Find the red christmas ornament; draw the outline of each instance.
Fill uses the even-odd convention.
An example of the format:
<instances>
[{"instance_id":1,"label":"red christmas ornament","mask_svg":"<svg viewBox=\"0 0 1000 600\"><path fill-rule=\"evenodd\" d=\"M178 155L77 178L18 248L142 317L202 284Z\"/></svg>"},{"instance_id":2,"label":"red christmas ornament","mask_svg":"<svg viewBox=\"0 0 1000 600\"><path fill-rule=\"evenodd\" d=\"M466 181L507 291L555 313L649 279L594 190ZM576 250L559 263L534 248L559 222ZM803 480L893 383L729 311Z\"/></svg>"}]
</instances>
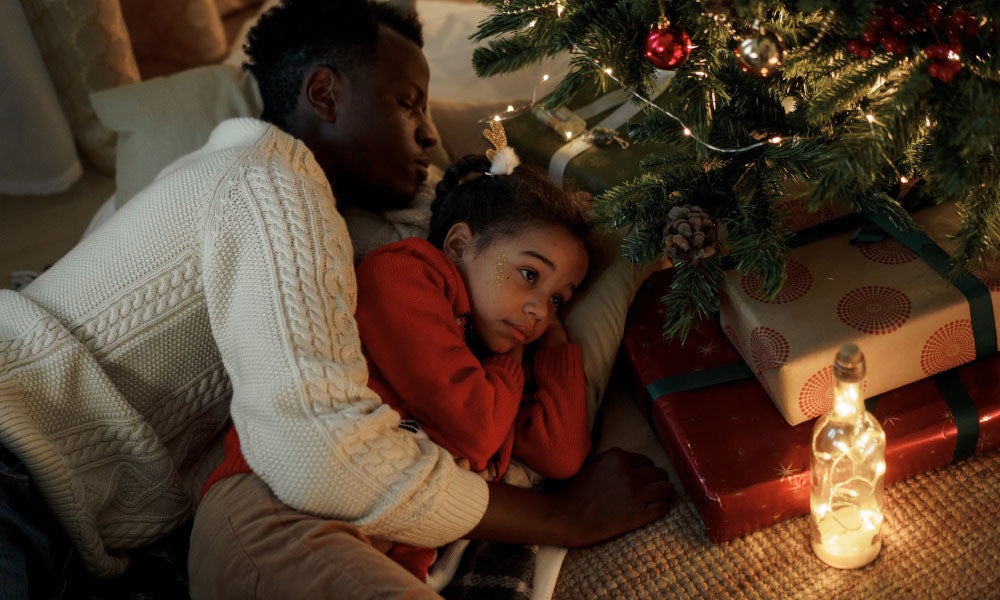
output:
<instances>
[{"instance_id":1,"label":"red christmas ornament","mask_svg":"<svg viewBox=\"0 0 1000 600\"><path fill-rule=\"evenodd\" d=\"M664 70L672 70L678 68L687 60L692 47L689 35L682 28L670 25L668 20L662 17L657 24L652 27L645 41L645 57L654 67Z\"/></svg>"}]
</instances>

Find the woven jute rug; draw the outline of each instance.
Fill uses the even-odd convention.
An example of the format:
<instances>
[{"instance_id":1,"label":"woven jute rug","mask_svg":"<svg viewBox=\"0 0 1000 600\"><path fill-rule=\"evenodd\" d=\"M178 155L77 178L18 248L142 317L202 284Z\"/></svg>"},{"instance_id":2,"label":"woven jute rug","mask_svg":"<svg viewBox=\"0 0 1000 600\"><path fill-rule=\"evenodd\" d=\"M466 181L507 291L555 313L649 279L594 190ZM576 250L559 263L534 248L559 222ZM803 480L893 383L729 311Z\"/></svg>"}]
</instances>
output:
<instances>
[{"instance_id":1,"label":"woven jute rug","mask_svg":"<svg viewBox=\"0 0 1000 600\"><path fill-rule=\"evenodd\" d=\"M722 544L711 544L691 500L681 497L666 517L646 527L602 544L569 552L561 570L554 596L557 600L688 598L753 598L894 599L997 599L1000 593L1000 451L996 451L895 484L886 490L884 540L880 555L870 564L857 570L840 570L826 566L812 553L808 538L808 516L800 517Z\"/></svg>"}]
</instances>

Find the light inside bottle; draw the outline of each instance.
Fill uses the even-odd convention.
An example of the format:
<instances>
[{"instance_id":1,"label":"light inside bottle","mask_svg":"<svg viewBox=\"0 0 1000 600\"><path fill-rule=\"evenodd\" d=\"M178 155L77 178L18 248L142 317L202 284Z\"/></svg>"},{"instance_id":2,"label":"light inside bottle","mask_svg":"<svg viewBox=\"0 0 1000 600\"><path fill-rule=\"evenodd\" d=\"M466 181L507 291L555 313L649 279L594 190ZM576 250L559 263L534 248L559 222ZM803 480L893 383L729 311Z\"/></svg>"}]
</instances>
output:
<instances>
[{"instance_id":1,"label":"light inside bottle","mask_svg":"<svg viewBox=\"0 0 1000 600\"><path fill-rule=\"evenodd\" d=\"M834 405L829 413L818 420L813 431L810 502L812 547L817 556L829 565L840 568L855 568L863 566L875 558L881 549L882 502L885 470L885 437L879 422L864 408L862 384L864 377L864 362L859 350L854 346L851 354L841 350L837 361L853 355L857 362L846 365L838 363L835 368Z\"/></svg>"}]
</instances>

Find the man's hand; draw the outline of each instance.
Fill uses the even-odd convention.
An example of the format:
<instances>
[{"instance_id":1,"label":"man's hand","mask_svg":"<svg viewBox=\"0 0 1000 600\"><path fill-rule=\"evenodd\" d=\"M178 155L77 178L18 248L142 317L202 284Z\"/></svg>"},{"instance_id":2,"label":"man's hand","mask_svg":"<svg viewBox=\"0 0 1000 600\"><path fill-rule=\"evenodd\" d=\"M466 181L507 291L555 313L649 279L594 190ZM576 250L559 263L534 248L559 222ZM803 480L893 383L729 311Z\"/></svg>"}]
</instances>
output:
<instances>
[{"instance_id":1,"label":"man's hand","mask_svg":"<svg viewBox=\"0 0 1000 600\"><path fill-rule=\"evenodd\" d=\"M547 493L513 487L502 483L491 483L489 504L481 522L466 536L471 539L482 539L512 543L556 545L571 547L590 545L635 529L662 517L667 513L673 498L673 489L666 472L658 467L647 457L615 448L593 456L576 476L561 483L555 491Z\"/></svg>"},{"instance_id":2,"label":"man's hand","mask_svg":"<svg viewBox=\"0 0 1000 600\"><path fill-rule=\"evenodd\" d=\"M570 547L589 545L635 529L658 519L667 513L675 494L666 471L658 467L646 456L614 448L591 457L577 476L565 482L564 486L554 493L564 506L567 532L571 535L561 544Z\"/></svg>"}]
</instances>

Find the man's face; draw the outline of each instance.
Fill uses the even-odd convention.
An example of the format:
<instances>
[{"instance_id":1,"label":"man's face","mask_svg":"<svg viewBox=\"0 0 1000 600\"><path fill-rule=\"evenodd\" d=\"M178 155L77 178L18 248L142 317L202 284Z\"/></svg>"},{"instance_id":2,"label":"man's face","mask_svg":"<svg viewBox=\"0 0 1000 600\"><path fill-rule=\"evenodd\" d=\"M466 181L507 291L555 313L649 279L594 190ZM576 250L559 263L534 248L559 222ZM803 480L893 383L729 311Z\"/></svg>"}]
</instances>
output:
<instances>
[{"instance_id":1,"label":"man's face","mask_svg":"<svg viewBox=\"0 0 1000 600\"><path fill-rule=\"evenodd\" d=\"M347 91L337 108L338 143L342 149L337 159L343 164L334 166L340 177L350 177L353 181L331 182L335 189L349 189L353 198L337 198L365 209L380 210L405 207L410 204L419 184L426 179L429 161L426 149L437 143L427 118L429 70L427 62L420 49L415 43L388 27L380 26L378 35L376 63L366 68L362 68L348 78Z\"/></svg>"}]
</instances>

